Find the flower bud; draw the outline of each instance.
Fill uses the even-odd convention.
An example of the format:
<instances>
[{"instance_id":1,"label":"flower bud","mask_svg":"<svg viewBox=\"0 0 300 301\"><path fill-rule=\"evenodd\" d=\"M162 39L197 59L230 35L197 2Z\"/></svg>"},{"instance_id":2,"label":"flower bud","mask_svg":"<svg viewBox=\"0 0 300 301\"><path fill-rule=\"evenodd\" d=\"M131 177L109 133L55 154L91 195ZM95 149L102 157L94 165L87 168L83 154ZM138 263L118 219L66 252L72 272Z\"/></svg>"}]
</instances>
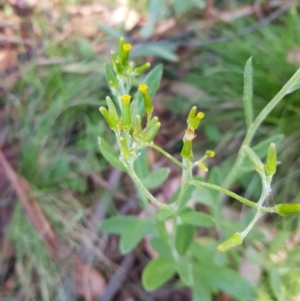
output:
<instances>
[{"instance_id":1,"label":"flower bud","mask_svg":"<svg viewBox=\"0 0 300 301\"><path fill-rule=\"evenodd\" d=\"M185 133L183 140L183 147L181 151L181 156L184 158L193 158L192 145L192 140L194 139L195 135L194 136L194 131L192 128L188 128Z\"/></svg>"},{"instance_id":2,"label":"flower bud","mask_svg":"<svg viewBox=\"0 0 300 301\"><path fill-rule=\"evenodd\" d=\"M204 118L205 114L202 112L198 112L197 114L197 109L194 105L194 107L192 107L190 111L187 119L188 127L194 129L194 130L198 128L200 121Z\"/></svg>"},{"instance_id":3,"label":"flower bud","mask_svg":"<svg viewBox=\"0 0 300 301\"><path fill-rule=\"evenodd\" d=\"M117 121L109 111L105 107L101 106L99 109L101 113L106 121L110 128L115 129L116 129L117 125Z\"/></svg>"},{"instance_id":4,"label":"flower bud","mask_svg":"<svg viewBox=\"0 0 300 301\"><path fill-rule=\"evenodd\" d=\"M160 121L159 123L157 117L154 117L149 123L145 129L144 130L142 136L143 141L146 142L152 142L158 131L161 125Z\"/></svg>"},{"instance_id":5,"label":"flower bud","mask_svg":"<svg viewBox=\"0 0 300 301\"><path fill-rule=\"evenodd\" d=\"M205 152L205 156L209 158L211 158L215 157L215 152L212 150L208 150Z\"/></svg>"},{"instance_id":6,"label":"flower bud","mask_svg":"<svg viewBox=\"0 0 300 301\"><path fill-rule=\"evenodd\" d=\"M218 245L217 250L220 252L225 252L233 248L242 244L243 240L243 236L239 233L235 233L222 243Z\"/></svg>"},{"instance_id":7,"label":"flower bud","mask_svg":"<svg viewBox=\"0 0 300 301\"><path fill-rule=\"evenodd\" d=\"M127 94L125 94L121 96L122 106L122 120L124 129L129 129L131 126L131 119L130 104L131 96Z\"/></svg>"},{"instance_id":8,"label":"flower bud","mask_svg":"<svg viewBox=\"0 0 300 301\"><path fill-rule=\"evenodd\" d=\"M115 74L112 69L110 65L106 62L105 63L105 71L106 79L110 87L115 88L119 87L118 86L118 84Z\"/></svg>"},{"instance_id":9,"label":"flower bud","mask_svg":"<svg viewBox=\"0 0 300 301\"><path fill-rule=\"evenodd\" d=\"M117 73L117 68L116 63L117 59L115 54L112 50L110 54L111 54L111 59L114 71Z\"/></svg>"},{"instance_id":10,"label":"flower bud","mask_svg":"<svg viewBox=\"0 0 300 301\"><path fill-rule=\"evenodd\" d=\"M271 177L275 174L276 170L277 158L276 145L273 143L272 142L269 146L267 155L266 164L266 169L267 175Z\"/></svg>"},{"instance_id":11,"label":"flower bud","mask_svg":"<svg viewBox=\"0 0 300 301\"><path fill-rule=\"evenodd\" d=\"M110 97L108 96L107 95L106 100L108 107L109 111L116 120L120 119L119 118L118 114L115 107L114 103Z\"/></svg>"},{"instance_id":12,"label":"flower bud","mask_svg":"<svg viewBox=\"0 0 300 301\"><path fill-rule=\"evenodd\" d=\"M121 64L123 67L127 67L128 66L129 54L131 50L132 46L130 45L132 44L126 43L125 44L123 39L120 39L119 50L119 57Z\"/></svg>"},{"instance_id":13,"label":"flower bud","mask_svg":"<svg viewBox=\"0 0 300 301\"><path fill-rule=\"evenodd\" d=\"M144 64L136 68L135 67L134 74L135 75L137 76L140 75L146 71L146 70L150 68L150 63L148 62Z\"/></svg>"},{"instance_id":14,"label":"flower bud","mask_svg":"<svg viewBox=\"0 0 300 301\"><path fill-rule=\"evenodd\" d=\"M149 117L152 113L154 108L153 107L153 106L150 95L148 91L148 86L145 84L140 84L138 87L139 92L141 93L143 97L145 110Z\"/></svg>"},{"instance_id":15,"label":"flower bud","mask_svg":"<svg viewBox=\"0 0 300 301\"><path fill-rule=\"evenodd\" d=\"M283 203L276 206L277 208L277 212L279 215L284 216L295 213L300 213L300 203Z\"/></svg>"},{"instance_id":16,"label":"flower bud","mask_svg":"<svg viewBox=\"0 0 300 301\"><path fill-rule=\"evenodd\" d=\"M135 138L136 136L136 138L140 136L141 132L142 132L141 119L140 115L136 115L135 122L134 130L133 134Z\"/></svg>"}]
</instances>

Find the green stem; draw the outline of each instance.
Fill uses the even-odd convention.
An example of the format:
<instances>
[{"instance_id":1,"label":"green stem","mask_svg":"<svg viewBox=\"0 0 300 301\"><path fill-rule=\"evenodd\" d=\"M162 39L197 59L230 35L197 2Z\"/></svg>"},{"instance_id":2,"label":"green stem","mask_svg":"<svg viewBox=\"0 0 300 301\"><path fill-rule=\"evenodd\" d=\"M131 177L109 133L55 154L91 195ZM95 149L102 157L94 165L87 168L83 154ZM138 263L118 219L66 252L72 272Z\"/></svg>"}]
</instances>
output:
<instances>
[{"instance_id":1,"label":"green stem","mask_svg":"<svg viewBox=\"0 0 300 301\"><path fill-rule=\"evenodd\" d=\"M193 161L192 163L191 159L187 159L183 158L183 167L182 171L181 188L180 193L176 200L176 205L179 207L180 204L186 191L191 184L192 180L192 175Z\"/></svg>"},{"instance_id":2,"label":"green stem","mask_svg":"<svg viewBox=\"0 0 300 301\"><path fill-rule=\"evenodd\" d=\"M160 147L154 144L155 143L150 143L152 144L149 144L149 146L160 152L162 154L168 158L176 164L183 169L185 169L185 166L178 160L167 152Z\"/></svg>"},{"instance_id":3,"label":"green stem","mask_svg":"<svg viewBox=\"0 0 300 301\"><path fill-rule=\"evenodd\" d=\"M263 198L261 197L257 204L230 191L224 188L210 183L198 181L193 180L191 184L199 188L206 187L210 189L218 191L227 195L254 209L258 210L259 213L264 212L272 213L276 213L277 211L276 206L274 207L264 207L260 205L262 205L262 201L260 201L265 199L265 197Z\"/></svg>"},{"instance_id":4,"label":"green stem","mask_svg":"<svg viewBox=\"0 0 300 301\"><path fill-rule=\"evenodd\" d=\"M248 129L247 133L241 145L245 145L249 146L257 130L261 124L278 103L279 103L288 92L296 83L300 81L300 68L277 94L260 113L253 122ZM223 187L229 188L234 181L236 176L237 171L241 165L244 159L244 152L242 148L240 148L238 155L234 164L232 168L226 177L223 183Z\"/></svg>"},{"instance_id":5,"label":"green stem","mask_svg":"<svg viewBox=\"0 0 300 301\"><path fill-rule=\"evenodd\" d=\"M227 195L237 200L246 205L255 209L258 209L258 205L255 203L251 201L232 192L220 186L205 182L197 181L192 181L192 184L197 187L200 188L205 187L218 191Z\"/></svg>"},{"instance_id":6,"label":"green stem","mask_svg":"<svg viewBox=\"0 0 300 301\"><path fill-rule=\"evenodd\" d=\"M164 209L168 207L168 205L162 203L155 198L148 190L144 185L136 174L133 168L130 164L126 163L125 164L126 168L129 174L133 180L145 195L151 202L161 209Z\"/></svg>"}]
</instances>

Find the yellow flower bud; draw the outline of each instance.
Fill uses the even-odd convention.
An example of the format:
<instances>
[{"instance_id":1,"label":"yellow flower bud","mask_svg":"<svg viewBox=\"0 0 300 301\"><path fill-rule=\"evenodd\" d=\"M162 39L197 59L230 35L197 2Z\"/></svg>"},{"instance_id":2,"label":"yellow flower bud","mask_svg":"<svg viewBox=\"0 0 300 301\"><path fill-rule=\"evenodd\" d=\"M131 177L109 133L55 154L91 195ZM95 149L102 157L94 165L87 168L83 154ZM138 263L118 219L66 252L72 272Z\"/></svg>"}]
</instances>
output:
<instances>
[{"instance_id":1,"label":"yellow flower bud","mask_svg":"<svg viewBox=\"0 0 300 301\"><path fill-rule=\"evenodd\" d=\"M131 125L131 119L130 104L131 96L127 94L125 94L121 96L122 106L122 120L124 129L130 129Z\"/></svg>"},{"instance_id":2,"label":"yellow flower bud","mask_svg":"<svg viewBox=\"0 0 300 301\"><path fill-rule=\"evenodd\" d=\"M204 118L205 114L202 112L198 112L197 114L197 109L194 105L194 107L192 107L189 113L187 120L188 126L189 128L193 128L194 130L198 128L200 121Z\"/></svg>"},{"instance_id":3,"label":"yellow flower bud","mask_svg":"<svg viewBox=\"0 0 300 301\"><path fill-rule=\"evenodd\" d=\"M130 52L130 51L132 47L132 45L128 43L127 43L123 45L123 51L126 52Z\"/></svg>"},{"instance_id":4,"label":"yellow flower bud","mask_svg":"<svg viewBox=\"0 0 300 301\"><path fill-rule=\"evenodd\" d=\"M146 84L141 84L138 86L138 90L142 93L140 94L144 94L148 93L148 85Z\"/></svg>"},{"instance_id":5,"label":"yellow flower bud","mask_svg":"<svg viewBox=\"0 0 300 301\"><path fill-rule=\"evenodd\" d=\"M138 88L139 92L141 93L143 97L145 110L148 116L148 123L149 121L154 108L152 103L150 95L148 91L148 86L145 84L140 84Z\"/></svg>"},{"instance_id":6,"label":"yellow flower bud","mask_svg":"<svg viewBox=\"0 0 300 301\"><path fill-rule=\"evenodd\" d=\"M209 157L207 158L211 158L215 157L215 152L212 150L208 150L205 152L205 156Z\"/></svg>"}]
</instances>

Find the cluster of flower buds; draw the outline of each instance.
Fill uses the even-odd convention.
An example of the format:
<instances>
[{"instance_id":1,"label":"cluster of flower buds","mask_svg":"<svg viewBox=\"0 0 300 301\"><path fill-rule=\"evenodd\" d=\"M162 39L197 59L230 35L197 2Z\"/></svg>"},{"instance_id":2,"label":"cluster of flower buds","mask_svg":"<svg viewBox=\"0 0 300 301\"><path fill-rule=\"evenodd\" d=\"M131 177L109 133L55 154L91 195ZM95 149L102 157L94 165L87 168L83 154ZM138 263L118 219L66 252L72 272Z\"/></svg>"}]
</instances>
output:
<instances>
[{"instance_id":1,"label":"cluster of flower buds","mask_svg":"<svg viewBox=\"0 0 300 301\"><path fill-rule=\"evenodd\" d=\"M113 102L110 97L106 98L108 109L104 107L100 107L100 111L105 119L110 128L116 131L124 131L130 134L134 139L137 143L139 141L144 143L148 143L152 142L159 129L161 125L157 117L151 118L153 107L150 96L148 93L148 87L145 83L139 86L139 91L143 96L145 109L147 113L148 117L148 121L146 127L142 130L142 123L140 115L136 115L134 123L131 117L131 99L132 97L128 94L121 95L122 108L121 109L122 114L119 116Z\"/></svg>"},{"instance_id":2,"label":"cluster of flower buds","mask_svg":"<svg viewBox=\"0 0 300 301\"><path fill-rule=\"evenodd\" d=\"M149 88L147 84L143 84L139 85L138 90L143 100L145 109L147 116L147 125L143 130L142 125L142 120L141 115L131 116L132 112L131 101L132 103L132 96L128 94L124 94L124 91L128 91L126 84L130 82L134 76L140 75L150 67L150 63L146 63L134 69L133 63L129 61L129 56L131 49L131 45L125 42L123 38L121 38L119 44L118 53L111 52L112 69L107 63L105 67L107 80L115 95L118 95L119 107L120 114L119 115L113 101L110 97L106 98L108 109L104 107L100 107L100 110L110 128L119 133L123 132L132 136L135 142L140 143L148 143L152 142L161 125L157 117L152 118L153 108L152 99L149 93ZM126 150L126 142L121 141L122 146L124 144L123 150ZM138 101L137 97L134 101Z\"/></svg>"},{"instance_id":3,"label":"cluster of flower buds","mask_svg":"<svg viewBox=\"0 0 300 301\"><path fill-rule=\"evenodd\" d=\"M129 59L130 52L132 47L131 44L125 42L122 37L119 42L118 53L116 54L112 51L111 53L112 69L109 64L105 63L105 69L107 81L111 89L115 89L116 91L120 91L120 77L124 78L130 81L133 77L141 75L144 72L150 67L150 63L146 63L140 66L135 68L133 62L130 62Z\"/></svg>"}]
</instances>

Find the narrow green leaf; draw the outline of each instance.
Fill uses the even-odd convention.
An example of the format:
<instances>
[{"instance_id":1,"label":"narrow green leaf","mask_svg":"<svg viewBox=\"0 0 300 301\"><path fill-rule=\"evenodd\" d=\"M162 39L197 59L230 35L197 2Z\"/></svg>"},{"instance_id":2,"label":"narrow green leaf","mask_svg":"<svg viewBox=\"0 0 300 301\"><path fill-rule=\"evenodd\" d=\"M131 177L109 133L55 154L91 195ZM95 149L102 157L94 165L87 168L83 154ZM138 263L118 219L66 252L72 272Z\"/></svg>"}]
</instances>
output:
<instances>
[{"instance_id":1,"label":"narrow green leaf","mask_svg":"<svg viewBox=\"0 0 300 301\"><path fill-rule=\"evenodd\" d=\"M168 168L160 168L155 170L151 173L144 179L142 181L146 188L151 189L155 188L159 186L167 179L170 172L170 169Z\"/></svg>"},{"instance_id":2,"label":"narrow green leaf","mask_svg":"<svg viewBox=\"0 0 300 301\"><path fill-rule=\"evenodd\" d=\"M113 70L109 64L105 61L105 74L108 85L109 83L109 86L111 81L114 85L116 82L116 77Z\"/></svg>"},{"instance_id":3,"label":"narrow green leaf","mask_svg":"<svg viewBox=\"0 0 300 301\"><path fill-rule=\"evenodd\" d=\"M186 224L181 224L180 226L179 224L176 230L175 245L177 251L179 255L183 256L186 252L191 244L192 243L196 228L195 226Z\"/></svg>"},{"instance_id":4,"label":"narrow green leaf","mask_svg":"<svg viewBox=\"0 0 300 301\"><path fill-rule=\"evenodd\" d=\"M115 152L111 147L102 137L98 137L98 144L101 152L104 157L110 164L119 169L123 171L126 171L126 169L122 162L120 161Z\"/></svg>"},{"instance_id":5,"label":"narrow green leaf","mask_svg":"<svg viewBox=\"0 0 300 301\"><path fill-rule=\"evenodd\" d=\"M185 257L177 257L175 263L176 261L176 269L179 275L182 282L189 286L191 286L193 283L193 277L192 266L188 259Z\"/></svg>"},{"instance_id":6,"label":"narrow green leaf","mask_svg":"<svg viewBox=\"0 0 300 301\"><path fill-rule=\"evenodd\" d=\"M215 225L216 223L213 217L208 214L206 214L202 212L198 212L192 211L193 212L188 212L184 213L179 216L181 223L204 227L210 227Z\"/></svg>"},{"instance_id":7,"label":"narrow green leaf","mask_svg":"<svg viewBox=\"0 0 300 301\"><path fill-rule=\"evenodd\" d=\"M292 87L290 87L290 89L285 93L288 94L289 94L299 89L300 87L300 78L297 82L296 81Z\"/></svg>"},{"instance_id":8,"label":"narrow green leaf","mask_svg":"<svg viewBox=\"0 0 300 301\"><path fill-rule=\"evenodd\" d=\"M123 254L127 253L134 249L144 236L146 234L148 227L149 223L149 219L138 219L133 223L126 227L126 229L122 232L121 236L120 245L120 249Z\"/></svg>"},{"instance_id":9,"label":"narrow green leaf","mask_svg":"<svg viewBox=\"0 0 300 301\"><path fill-rule=\"evenodd\" d=\"M252 57L250 57L246 63L244 73L244 88L243 101L245 117L246 123L248 128L249 128L253 121L252 97L253 92L252 73Z\"/></svg>"},{"instance_id":10,"label":"narrow green leaf","mask_svg":"<svg viewBox=\"0 0 300 301\"><path fill-rule=\"evenodd\" d=\"M145 83L148 85L149 89L149 93L151 97L153 97L157 91L158 89L162 78L163 68L162 64L158 65L146 76Z\"/></svg>"},{"instance_id":11,"label":"narrow green leaf","mask_svg":"<svg viewBox=\"0 0 300 301\"><path fill-rule=\"evenodd\" d=\"M143 271L142 276L142 281L143 285L147 291L152 291L163 285L166 282L175 274L175 265L173 259L160 257L150 261L146 267Z\"/></svg>"},{"instance_id":12,"label":"narrow green leaf","mask_svg":"<svg viewBox=\"0 0 300 301\"><path fill-rule=\"evenodd\" d=\"M116 216L109 218L103 220L100 225L100 229L108 233L113 234L122 234L126 229L129 226L136 223L139 218L138 218L134 216L128 216L118 215L120 216Z\"/></svg>"},{"instance_id":13,"label":"narrow green leaf","mask_svg":"<svg viewBox=\"0 0 300 301\"><path fill-rule=\"evenodd\" d=\"M110 37L115 38L119 38L124 37L124 32L115 28L111 26L107 26L103 24L98 23L97 25L100 30L105 33Z\"/></svg>"}]
</instances>

